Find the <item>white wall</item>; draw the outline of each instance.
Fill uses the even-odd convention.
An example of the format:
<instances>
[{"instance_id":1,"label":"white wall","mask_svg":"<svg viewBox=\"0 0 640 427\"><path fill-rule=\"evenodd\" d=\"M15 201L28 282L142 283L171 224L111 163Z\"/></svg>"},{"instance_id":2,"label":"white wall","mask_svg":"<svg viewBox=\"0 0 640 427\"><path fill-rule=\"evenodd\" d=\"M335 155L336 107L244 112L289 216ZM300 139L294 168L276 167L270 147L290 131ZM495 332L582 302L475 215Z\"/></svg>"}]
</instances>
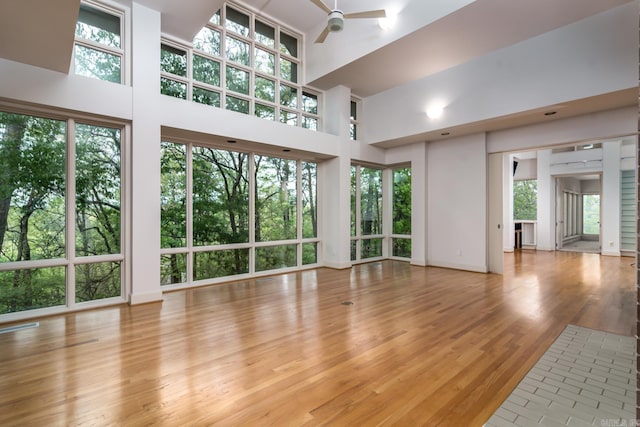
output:
<instances>
[{"instance_id":1,"label":"white wall","mask_svg":"<svg viewBox=\"0 0 640 427\"><path fill-rule=\"evenodd\" d=\"M487 164L485 138L484 133L450 140L428 143L427 191L428 209L427 213L428 259L430 265L476 271L487 272Z\"/></svg>"},{"instance_id":2,"label":"white wall","mask_svg":"<svg viewBox=\"0 0 640 427\"><path fill-rule=\"evenodd\" d=\"M620 194L621 190L620 183L620 141L608 141L603 144L603 158L602 162L603 166L601 202L601 255L620 256L620 211L621 207L620 200Z\"/></svg>"},{"instance_id":3,"label":"white wall","mask_svg":"<svg viewBox=\"0 0 640 427\"><path fill-rule=\"evenodd\" d=\"M515 175L513 176L513 180L535 180L537 177L537 159L517 159L518 164Z\"/></svg>"}]
</instances>

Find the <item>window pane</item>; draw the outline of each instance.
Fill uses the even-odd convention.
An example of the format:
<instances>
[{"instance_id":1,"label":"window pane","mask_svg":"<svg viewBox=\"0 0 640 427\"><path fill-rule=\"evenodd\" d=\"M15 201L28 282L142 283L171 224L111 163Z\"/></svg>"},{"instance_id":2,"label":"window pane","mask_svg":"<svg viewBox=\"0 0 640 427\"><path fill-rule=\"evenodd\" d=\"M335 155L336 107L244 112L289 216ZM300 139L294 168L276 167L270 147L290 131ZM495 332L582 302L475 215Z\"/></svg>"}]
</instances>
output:
<instances>
[{"instance_id":1,"label":"window pane","mask_svg":"<svg viewBox=\"0 0 640 427\"><path fill-rule=\"evenodd\" d=\"M256 116L261 118L270 120L275 121L275 108L257 103L255 105L255 114Z\"/></svg>"},{"instance_id":2,"label":"window pane","mask_svg":"<svg viewBox=\"0 0 640 427\"><path fill-rule=\"evenodd\" d=\"M92 7L81 3L75 33L78 37L111 47L119 48L121 44L120 18Z\"/></svg>"},{"instance_id":3,"label":"window pane","mask_svg":"<svg viewBox=\"0 0 640 427\"><path fill-rule=\"evenodd\" d=\"M76 240L75 244L77 256L88 256L120 253L121 227L121 202L120 198L121 186L121 146L120 142L121 130L117 129L81 124L77 124L75 133L76 155L76 191L75 195L76 209Z\"/></svg>"},{"instance_id":4,"label":"window pane","mask_svg":"<svg viewBox=\"0 0 640 427\"><path fill-rule=\"evenodd\" d=\"M197 55L193 55L193 76L194 80L216 86L220 86L220 63L216 61Z\"/></svg>"},{"instance_id":5,"label":"window pane","mask_svg":"<svg viewBox=\"0 0 640 427\"><path fill-rule=\"evenodd\" d=\"M317 237L317 164L315 163L302 162L302 189L301 193L302 201L302 238L310 238Z\"/></svg>"},{"instance_id":6,"label":"window pane","mask_svg":"<svg viewBox=\"0 0 640 427\"><path fill-rule=\"evenodd\" d=\"M186 262L187 254L166 254L161 256L161 285L166 285L184 283L187 281L186 266Z\"/></svg>"},{"instance_id":7,"label":"window pane","mask_svg":"<svg viewBox=\"0 0 640 427\"><path fill-rule=\"evenodd\" d=\"M225 108L228 110L242 113L249 114L249 108L250 104L248 100L230 96L225 96L226 103Z\"/></svg>"},{"instance_id":8,"label":"window pane","mask_svg":"<svg viewBox=\"0 0 640 427\"><path fill-rule=\"evenodd\" d=\"M361 259L364 259L376 257L382 257L382 238L375 238L373 239L363 239L361 242Z\"/></svg>"},{"instance_id":9,"label":"window pane","mask_svg":"<svg viewBox=\"0 0 640 427\"><path fill-rule=\"evenodd\" d=\"M350 140L356 140L357 138L357 127L355 124L351 123L350 126Z\"/></svg>"},{"instance_id":10,"label":"window pane","mask_svg":"<svg viewBox=\"0 0 640 427\"><path fill-rule=\"evenodd\" d=\"M298 122L298 115L297 113L284 110L280 110L280 122L283 123L293 126L297 126Z\"/></svg>"},{"instance_id":11,"label":"window pane","mask_svg":"<svg viewBox=\"0 0 640 427\"><path fill-rule=\"evenodd\" d=\"M356 194L358 185L357 182L357 176L356 174L357 170L356 166L351 166L351 180L350 203L351 213L350 220L351 218L350 234L353 238L357 233L357 211Z\"/></svg>"},{"instance_id":12,"label":"window pane","mask_svg":"<svg viewBox=\"0 0 640 427\"><path fill-rule=\"evenodd\" d=\"M226 16L225 27L229 30L246 37L249 36L249 16L237 10L227 6L226 11Z\"/></svg>"},{"instance_id":13,"label":"window pane","mask_svg":"<svg viewBox=\"0 0 640 427\"><path fill-rule=\"evenodd\" d=\"M195 87L193 89L193 101L199 103L213 106L220 107L220 94L217 92Z\"/></svg>"},{"instance_id":14,"label":"window pane","mask_svg":"<svg viewBox=\"0 0 640 427\"><path fill-rule=\"evenodd\" d=\"M121 296L121 262L104 262L102 263L96 263L77 265L75 269L75 276L76 302L90 301Z\"/></svg>"},{"instance_id":15,"label":"window pane","mask_svg":"<svg viewBox=\"0 0 640 427\"><path fill-rule=\"evenodd\" d=\"M216 56L220 56L220 50L221 36L219 32L211 29L207 27L203 27L200 31L196 36L193 41L194 48L202 51Z\"/></svg>"},{"instance_id":16,"label":"window pane","mask_svg":"<svg viewBox=\"0 0 640 427\"><path fill-rule=\"evenodd\" d=\"M285 54L297 58L298 54L298 40L294 37L283 32L280 32L280 51Z\"/></svg>"},{"instance_id":17,"label":"window pane","mask_svg":"<svg viewBox=\"0 0 640 427\"><path fill-rule=\"evenodd\" d=\"M186 51L163 44L161 44L161 71L184 77L186 77L187 69L187 60Z\"/></svg>"},{"instance_id":18,"label":"window pane","mask_svg":"<svg viewBox=\"0 0 640 427\"><path fill-rule=\"evenodd\" d=\"M186 145L167 142L161 142L161 149L161 248L186 247Z\"/></svg>"},{"instance_id":19,"label":"window pane","mask_svg":"<svg viewBox=\"0 0 640 427\"><path fill-rule=\"evenodd\" d=\"M357 120L357 104L355 101L351 101L350 104L350 120L354 121Z\"/></svg>"},{"instance_id":20,"label":"window pane","mask_svg":"<svg viewBox=\"0 0 640 427\"><path fill-rule=\"evenodd\" d=\"M271 75L275 75L275 55L262 49L256 48L255 51L255 62L254 66L255 70Z\"/></svg>"},{"instance_id":21,"label":"window pane","mask_svg":"<svg viewBox=\"0 0 640 427\"><path fill-rule=\"evenodd\" d=\"M596 194L590 195L586 194L582 196L583 200L583 227L582 234L600 235L600 195Z\"/></svg>"},{"instance_id":22,"label":"window pane","mask_svg":"<svg viewBox=\"0 0 640 427\"><path fill-rule=\"evenodd\" d=\"M263 271L289 267L293 267L297 265L296 244L291 245L286 245L271 247L260 247L256 248L256 271Z\"/></svg>"},{"instance_id":23,"label":"window pane","mask_svg":"<svg viewBox=\"0 0 640 427\"><path fill-rule=\"evenodd\" d=\"M314 118L303 116L302 119L302 127L315 131L319 130L318 129L318 120Z\"/></svg>"},{"instance_id":24,"label":"window pane","mask_svg":"<svg viewBox=\"0 0 640 427\"><path fill-rule=\"evenodd\" d=\"M293 83L297 83L297 64L285 59L280 58L280 77Z\"/></svg>"},{"instance_id":25,"label":"window pane","mask_svg":"<svg viewBox=\"0 0 640 427\"><path fill-rule=\"evenodd\" d=\"M186 83L184 83L162 77L161 78L161 93L165 95L172 96L177 98L186 99L187 89Z\"/></svg>"},{"instance_id":26,"label":"window pane","mask_svg":"<svg viewBox=\"0 0 640 427\"><path fill-rule=\"evenodd\" d=\"M259 242L266 241L293 239L297 238L297 216L296 212L297 198L296 183L297 179L296 170L296 161L256 155L255 160L256 187L255 214L255 240Z\"/></svg>"},{"instance_id":27,"label":"window pane","mask_svg":"<svg viewBox=\"0 0 640 427\"><path fill-rule=\"evenodd\" d=\"M314 264L318 262L317 254L318 244L315 242L311 243L304 243L302 246L303 251L302 258L303 256L302 263L303 265Z\"/></svg>"},{"instance_id":28,"label":"window pane","mask_svg":"<svg viewBox=\"0 0 640 427\"><path fill-rule=\"evenodd\" d=\"M411 235L411 168L401 168L393 170L393 203L392 207L393 229L393 234L400 234Z\"/></svg>"},{"instance_id":29,"label":"window pane","mask_svg":"<svg viewBox=\"0 0 640 427\"><path fill-rule=\"evenodd\" d=\"M194 258L194 280L202 280L206 279L230 276L240 274L245 274L249 272L249 249L243 249L227 250L207 252L196 252L193 254Z\"/></svg>"},{"instance_id":30,"label":"window pane","mask_svg":"<svg viewBox=\"0 0 640 427\"><path fill-rule=\"evenodd\" d=\"M521 180L513 182L513 219L518 220L537 220L537 180Z\"/></svg>"},{"instance_id":31,"label":"window pane","mask_svg":"<svg viewBox=\"0 0 640 427\"><path fill-rule=\"evenodd\" d=\"M62 121L0 112L0 212L5 212L0 217L0 262L25 261L65 257L65 225L66 123ZM30 285L17 282L17 287Z\"/></svg>"},{"instance_id":32,"label":"window pane","mask_svg":"<svg viewBox=\"0 0 640 427\"><path fill-rule=\"evenodd\" d=\"M274 28L260 21L256 20L255 23L255 39L257 42L272 48L275 48L275 32Z\"/></svg>"},{"instance_id":33,"label":"window pane","mask_svg":"<svg viewBox=\"0 0 640 427\"><path fill-rule=\"evenodd\" d=\"M231 66L226 66L226 88L233 91L244 94L249 94L249 73L247 72Z\"/></svg>"},{"instance_id":34,"label":"window pane","mask_svg":"<svg viewBox=\"0 0 640 427\"><path fill-rule=\"evenodd\" d=\"M308 92L302 91L302 103L303 111L312 114L318 114L318 99L317 95Z\"/></svg>"},{"instance_id":35,"label":"window pane","mask_svg":"<svg viewBox=\"0 0 640 427\"><path fill-rule=\"evenodd\" d=\"M359 242L359 240L351 240L350 249L350 260L352 261L356 261L357 259L357 249Z\"/></svg>"},{"instance_id":36,"label":"window pane","mask_svg":"<svg viewBox=\"0 0 640 427\"><path fill-rule=\"evenodd\" d=\"M246 66L250 66L249 44L233 37L226 36L226 56L228 60L239 63Z\"/></svg>"},{"instance_id":37,"label":"window pane","mask_svg":"<svg viewBox=\"0 0 640 427\"><path fill-rule=\"evenodd\" d=\"M95 78L101 80L117 83L121 83L121 57L117 55L79 45L75 45L74 50L74 60L75 74L83 76Z\"/></svg>"},{"instance_id":38,"label":"window pane","mask_svg":"<svg viewBox=\"0 0 640 427\"><path fill-rule=\"evenodd\" d=\"M221 14L219 9L210 19L209 22L215 25L220 25L221 21Z\"/></svg>"},{"instance_id":39,"label":"window pane","mask_svg":"<svg viewBox=\"0 0 640 427\"><path fill-rule=\"evenodd\" d=\"M275 82L271 80L256 76L255 79L255 97L266 101L275 102Z\"/></svg>"},{"instance_id":40,"label":"window pane","mask_svg":"<svg viewBox=\"0 0 640 427\"><path fill-rule=\"evenodd\" d=\"M407 258L411 258L411 239L406 239L394 238L393 241L393 251L392 249L393 256Z\"/></svg>"},{"instance_id":41,"label":"window pane","mask_svg":"<svg viewBox=\"0 0 640 427\"><path fill-rule=\"evenodd\" d=\"M382 234L382 171L378 169L374 169L365 167L361 167L361 181L360 185L361 197L361 231L362 235Z\"/></svg>"},{"instance_id":42,"label":"window pane","mask_svg":"<svg viewBox=\"0 0 640 427\"><path fill-rule=\"evenodd\" d=\"M66 305L66 280L65 267L53 267L49 268L29 269L0 272L0 314L17 312L34 309Z\"/></svg>"},{"instance_id":43,"label":"window pane","mask_svg":"<svg viewBox=\"0 0 640 427\"><path fill-rule=\"evenodd\" d=\"M248 242L249 208L248 156L247 154L202 147L193 147L193 244L197 246L206 245L238 243Z\"/></svg>"},{"instance_id":44,"label":"window pane","mask_svg":"<svg viewBox=\"0 0 640 427\"><path fill-rule=\"evenodd\" d=\"M297 108L298 103L297 100L297 89L290 86L281 84L280 87L280 104L287 107L293 108Z\"/></svg>"}]
</instances>

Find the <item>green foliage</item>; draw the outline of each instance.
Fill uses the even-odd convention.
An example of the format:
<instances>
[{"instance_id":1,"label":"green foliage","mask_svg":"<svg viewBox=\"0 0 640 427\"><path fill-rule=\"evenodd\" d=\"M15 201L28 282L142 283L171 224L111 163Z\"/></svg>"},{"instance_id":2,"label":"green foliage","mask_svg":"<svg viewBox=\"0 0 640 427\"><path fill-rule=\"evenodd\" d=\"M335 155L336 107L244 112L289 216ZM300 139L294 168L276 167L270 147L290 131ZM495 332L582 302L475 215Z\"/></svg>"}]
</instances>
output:
<instances>
[{"instance_id":1,"label":"green foliage","mask_svg":"<svg viewBox=\"0 0 640 427\"><path fill-rule=\"evenodd\" d=\"M600 235L600 195L595 194L590 196L586 194L582 196L583 206L583 227L582 234Z\"/></svg>"},{"instance_id":2,"label":"green foliage","mask_svg":"<svg viewBox=\"0 0 640 427\"><path fill-rule=\"evenodd\" d=\"M513 220L537 220L537 180L523 180L521 181L514 181L513 186Z\"/></svg>"},{"instance_id":3,"label":"green foliage","mask_svg":"<svg viewBox=\"0 0 640 427\"><path fill-rule=\"evenodd\" d=\"M369 235L382 234L382 170L365 167L361 167L360 170L361 183L360 181L361 213L361 231L362 235Z\"/></svg>"},{"instance_id":4,"label":"green foliage","mask_svg":"<svg viewBox=\"0 0 640 427\"><path fill-rule=\"evenodd\" d=\"M398 234L411 235L411 229L411 168L401 168L393 170L393 201L392 205L393 213L393 234Z\"/></svg>"}]
</instances>

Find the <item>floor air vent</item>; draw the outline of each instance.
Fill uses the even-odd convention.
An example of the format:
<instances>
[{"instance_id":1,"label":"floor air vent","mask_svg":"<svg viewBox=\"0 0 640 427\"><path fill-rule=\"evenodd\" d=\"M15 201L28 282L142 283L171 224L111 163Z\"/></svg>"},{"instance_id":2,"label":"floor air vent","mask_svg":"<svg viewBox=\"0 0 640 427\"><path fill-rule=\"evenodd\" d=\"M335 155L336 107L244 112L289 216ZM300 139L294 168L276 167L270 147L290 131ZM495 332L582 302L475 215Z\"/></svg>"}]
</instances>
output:
<instances>
[{"instance_id":1,"label":"floor air vent","mask_svg":"<svg viewBox=\"0 0 640 427\"><path fill-rule=\"evenodd\" d=\"M39 327L39 322L34 322L30 323L15 325L3 328L0 328L0 334L14 332L20 330L26 329L35 328Z\"/></svg>"}]
</instances>

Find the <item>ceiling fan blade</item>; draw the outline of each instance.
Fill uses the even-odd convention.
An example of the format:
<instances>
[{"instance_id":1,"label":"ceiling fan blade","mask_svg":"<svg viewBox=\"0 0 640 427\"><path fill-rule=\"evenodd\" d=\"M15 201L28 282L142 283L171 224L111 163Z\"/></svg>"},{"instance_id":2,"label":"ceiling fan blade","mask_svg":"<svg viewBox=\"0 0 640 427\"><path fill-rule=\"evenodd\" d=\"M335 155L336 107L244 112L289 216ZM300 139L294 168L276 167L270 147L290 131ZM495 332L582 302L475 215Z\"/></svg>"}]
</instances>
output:
<instances>
[{"instance_id":1,"label":"ceiling fan blade","mask_svg":"<svg viewBox=\"0 0 640 427\"><path fill-rule=\"evenodd\" d=\"M331 13L332 10L327 6L320 0L311 0L311 2L320 8L326 13L328 14Z\"/></svg>"},{"instance_id":2,"label":"ceiling fan blade","mask_svg":"<svg viewBox=\"0 0 640 427\"><path fill-rule=\"evenodd\" d=\"M380 9L382 10L376 10L360 12L344 14L344 18L346 19L369 18L382 18L386 17L386 14L384 9Z\"/></svg>"},{"instance_id":3,"label":"ceiling fan blade","mask_svg":"<svg viewBox=\"0 0 640 427\"><path fill-rule=\"evenodd\" d=\"M329 30L328 26L326 26L317 38L314 43L323 43L328 35L329 34Z\"/></svg>"}]
</instances>

